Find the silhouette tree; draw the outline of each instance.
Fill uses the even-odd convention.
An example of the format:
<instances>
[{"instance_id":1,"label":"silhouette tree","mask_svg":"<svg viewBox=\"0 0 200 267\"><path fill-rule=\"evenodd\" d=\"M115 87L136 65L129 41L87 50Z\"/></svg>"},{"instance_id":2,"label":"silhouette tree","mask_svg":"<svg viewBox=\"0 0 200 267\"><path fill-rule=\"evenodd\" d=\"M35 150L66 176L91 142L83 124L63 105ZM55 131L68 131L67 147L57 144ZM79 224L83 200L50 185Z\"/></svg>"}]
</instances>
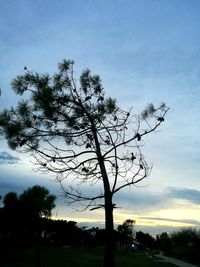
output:
<instances>
[{"instance_id":1,"label":"silhouette tree","mask_svg":"<svg viewBox=\"0 0 200 267\"><path fill-rule=\"evenodd\" d=\"M141 244L143 248L148 248L152 249L156 247L156 241L149 233L145 233L141 231L137 231L139 232L136 232L136 236L135 236L137 241Z\"/></svg>"},{"instance_id":2,"label":"silhouette tree","mask_svg":"<svg viewBox=\"0 0 200 267\"><path fill-rule=\"evenodd\" d=\"M26 217L34 218L37 219L43 217L49 217L51 216L51 212L55 205L54 200L55 202L55 196L50 194L48 189L44 187L38 185L32 186L34 187L29 188L22 193L19 197L19 199L23 208L24 212L26 213Z\"/></svg>"},{"instance_id":3,"label":"silhouette tree","mask_svg":"<svg viewBox=\"0 0 200 267\"><path fill-rule=\"evenodd\" d=\"M25 227L28 227L28 230L33 233L35 241L36 247L36 267L41 267L41 251L40 247L41 239L41 221L42 217L50 217L51 213L51 211L55 206L55 197L54 195L50 195L48 190L44 187L38 185L32 186L34 187L29 188L22 193L19 197L20 204L22 213L24 214L23 219L25 223Z\"/></svg>"},{"instance_id":4,"label":"silhouette tree","mask_svg":"<svg viewBox=\"0 0 200 267\"><path fill-rule=\"evenodd\" d=\"M36 250L36 267L41 267L40 254L40 241L42 228L42 222L44 217L48 218L51 214L51 210L55 207L55 196L50 194L48 190L44 187L37 185L34 186L26 190L19 196L14 192L10 192L6 194L3 201L4 205L2 214L3 226L2 224L4 230L7 234L11 235L13 239L12 242L23 238L25 232L30 241L35 240Z\"/></svg>"},{"instance_id":5,"label":"silhouette tree","mask_svg":"<svg viewBox=\"0 0 200 267\"><path fill-rule=\"evenodd\" d=\"M70 60L64 60L58 66L58 73L52 76L33 73L26 68L24 73L12 81L12 87L18 95L27 94L26 98L18 103L17 107L9 110L5 110L0 113L0 130L7 141L10 148L20 151L30 152L35 159L35 167L41 172L53 172L63 191L68 203L78 203L92 210L99 208L105 208L106 247L105 245L105 266L114 266L113 221L113 209L116 207L112 197L119 191L140 182L150 174L151 166L147 164L141 151L144 137L157 129L163 121L168 109L164 103L157 108L150 104L141 115L132 115L132 109L125 111L118 107L115 99L105 97L105 93L99 76L91 74L90 70L86 70L81 74L79 83L74 77L74 62Z\"/></svg>"},{"instance_id":6,"label":"silhouette tree","mask_svg":"<svg viewBox=\"0 0 200 267\"><path fill-rule=\"evenodd\" d=\"M171 254L172 244L169 234L165 232L164 232L160 234L159 237L159 245L163 253L168 256L169 255Z\"/></svg>"},{"instance_id":7,"label":"silhouette tree","mask_svg":"<svg viewBox=\"0 0 200 267\"><path fill-rule=\"evenodd\" d=\"M51 217L51 211L55 206L55 196L50 194L48 190L44 187L36 185L26 190L19 196L14 192L10 192L6 194L3 200L3 205L4 203L3 209L4 215L7 219L10 218L6 223L9 224L16 225L16 218L22 218L21 223L28 221L25 225L30 225L30 223L35 223L35 220L38 220L43 217Z\"/></svg>"},{"instance_id":8,"label":"silhouette tree","mask_svg":"<svg viewBox=\"0 0 200 267\"><path fill-rule=\"evenodd\" d=\"M15 208L18 202L18 197L16 193L14 192L10 192L6 194L3 200L4 207L7 208Z\"/></svg>"},{"instance_id":9,"label":"silhouette tree","mask_svg":"<svg viewBox=\"0 0 200 267\"><path fill-rule=\"evenodd\" d=\"M121 225L118 225L117 230L119 232L120 236L120 242L124 245L130 245L133 240L133 229L136 222L137 221L130 219L125 220Z\"/></svg>"}]
</instances>

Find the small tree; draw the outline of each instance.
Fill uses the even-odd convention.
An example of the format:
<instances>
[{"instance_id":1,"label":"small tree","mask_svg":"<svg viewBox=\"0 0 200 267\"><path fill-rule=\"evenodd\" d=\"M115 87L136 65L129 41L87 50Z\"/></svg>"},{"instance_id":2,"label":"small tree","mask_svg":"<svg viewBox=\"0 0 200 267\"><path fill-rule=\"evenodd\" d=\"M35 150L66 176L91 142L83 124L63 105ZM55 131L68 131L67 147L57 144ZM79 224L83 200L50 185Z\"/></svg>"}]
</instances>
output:
<instances>
[{"instance_id":1,"label":"small tree","mask_svg":"<svg viewBox=\"0 0 200 267\"><path fill-rule=\"evenodd\" d=\"M168 233L164 232L162 233L161 233L159 237L160 247L162 251L162 253L163 251L165 255L169 256L171 253L172 245L170 237Z\"/></svg>"},{"instance_id":2,"label":"small tree","mask_svg":"<svg viewBox=\"0 0 200 267\"><path fill-rule=\"evenodd\" d=\"M4 196L4 204L2 217L3 221L3 226L6 230L6 232L11 234L11 236L14 235L15 240L23 239L22 233L28 233L28 237L34 237L36 248L36 267L41 267L40 252L40 245L41 229L42 217L48 217L51 215L51 211L55 206L54 202L55 200L55 196L50 194L48 190L44 187L36 185L26 190L19 196L14 192L10 192Z\"/></svg>"},{"instance_id":3,"label":"small tree","mask_svg":"<svg viewBox=\"0 0 200 267\"><path fill-rule=\"evenodd\" d=\"M123 244L124 245L130 245L133 240L133 229L136 222L137 221L130 219L125 220L121 225L118 225L117 230L119 232L120 236L120 240Z\"/></svg>"},{"instance_id":4,"label":"small tree","mask_svg":"<svg viewBox=\"0 0 200 267\"><path fill-rule=\"evenodd\" d=\"M140 182L150 174L151 166L147 164L141 151L143 138L157 129L163 121L168 109L164 103L157 108L150 104L141 115L132 115L132 109L125 111L118 107L115 99L106 98L99 75L92 75L88 69L80 75L80 84L75 80L73 67L75 62L65 60L57 66L60 71L51 77L47 74L43 75L31 72L25 67L25 74L19 76L12 81L12 87L18 95L27 94L28 99L22 100L15 109L5 110L0 114L0 130L8 142L9 148L21 151L30 152L35 159L35 163L40 171L54 173L63 190L65 196L69 203L79 203L92 210L98 208L105 208L106 243L105 250L105 266L114 266L113 221L113 209L116 207L112 197L121 190Z\"/></svg>"},{"instance_id":5,"label":"small tree","mask_svg":"<svg viewBox=\"0 0 200 267\"><path fill-rule=\"evenodd\" d=\"M26 225L34 235L36 247L36 267L41 267L41 247L40 249L41 241L41 218L44 217L50 217L52 209L55 207L55 196L50 194L49 195L49 190L44 187L37 185L34 186L26 190L19 196L19 200L22 208L22 210L24 213L24 221Z\"/></svg>"},{"instance_id":6,"label":"small tree","mask_svg":"<svg viewBox=\"0 0 200 267\"><path fill-rule=\"evenodd\" d=\"M44 187L37 185L34 186L26 190L21 194L19 196L14 192L10 192L6 194L3 200L4 205L3 210L6 216L7 214L11 219L11 220L10 224L15 225L14 220L18 218L22 220L22 223L26 221L27 221L26 226L27 224L29 228L31 223L34 225L36 221L43 217L50 217L52 209L55 207L55 196L50 194L48 190Z\"/></svg>"},{"instance_id":7,"label":"small tree","mask_svg":"<svg viewBox=\"0 0 200 267\"><path fill-rule=\"evenodd\" d=\"M148 248L152 249L155 248L156 244L156 242L154 238L148 233L145 233L141 231L137 231L139 232L136 232L136 240L141 244L143 248Z\"/></svg>"},{"instance_id":8,"label":"small tree","mask_svg":"<svg viewBox=\"0 0 200 267\"><path fill-rule=\"evenodd\" d=\"M55 196L50 194L49 195L49 190L44 187L37 185L34 186L26 190L19 196L19 200L23 208L26 213L26 216L30 215L30 218L33 218L38 219L42 217L49 217L51 216L51 212L55 205L54 200L55 202Z\"/></svg>"}]
</instances>

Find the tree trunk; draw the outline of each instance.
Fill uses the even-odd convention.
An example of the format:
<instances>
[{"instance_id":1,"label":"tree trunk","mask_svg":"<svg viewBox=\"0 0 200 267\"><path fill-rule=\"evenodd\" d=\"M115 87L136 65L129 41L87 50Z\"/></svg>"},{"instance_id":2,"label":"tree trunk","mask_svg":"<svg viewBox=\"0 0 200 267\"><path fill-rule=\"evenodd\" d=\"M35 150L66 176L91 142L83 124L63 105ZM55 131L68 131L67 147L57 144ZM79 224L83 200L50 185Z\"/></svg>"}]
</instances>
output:
<instances>
[{"instance_id":1,"label":"tree trunk","mask_svg":"<svg viewBox=\"0 0 200 267\"><path fill-rule=\"evenodd\" d=\"M114 232L113 213L113 209L112 198L109 197L108 199L105 199L105 228L106 232L105 241L105 246L104 263L104 267L115 267L114 247Z\"/></svg>"},{"instance_id":2,"label":"tree trunk","mask_svg":"<svg viewBox=\"0 0 200 267\"><path fill-rule=\"evenodd\" d=\"M113 215L113 211L112 194L110 189L110 185L104 161L104 159L101 152L100 145L99 141L98 140L97 131L93 122L92 120L91 122L92 126L92 130L94 137L96 147L96 151L100 168L102 176L104 188L105 196L105 228L106 232L105 243L104 266L105 267L115 267L114 248L114 230Z\"/></svg>"}]
</instances>

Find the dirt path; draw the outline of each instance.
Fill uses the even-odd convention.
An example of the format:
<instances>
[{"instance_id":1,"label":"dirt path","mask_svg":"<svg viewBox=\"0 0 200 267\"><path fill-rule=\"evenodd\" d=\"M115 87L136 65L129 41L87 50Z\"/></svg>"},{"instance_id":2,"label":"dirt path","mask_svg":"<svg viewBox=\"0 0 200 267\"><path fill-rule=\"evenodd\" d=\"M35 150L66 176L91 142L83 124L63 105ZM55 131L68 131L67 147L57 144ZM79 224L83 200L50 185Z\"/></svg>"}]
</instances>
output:
<instances>
[{"instance_id":1,"label":"dirt path","mask_svg":"<svg viewBox=\"0 0 200 267\"><path fill-rule=\"evenodd\" d=\"M171 263L180 267L199 267L196 265L194 265L180 260L173 258L161 255L154 255L157 257L167 262Z\"/></svg>"}]
</instances>

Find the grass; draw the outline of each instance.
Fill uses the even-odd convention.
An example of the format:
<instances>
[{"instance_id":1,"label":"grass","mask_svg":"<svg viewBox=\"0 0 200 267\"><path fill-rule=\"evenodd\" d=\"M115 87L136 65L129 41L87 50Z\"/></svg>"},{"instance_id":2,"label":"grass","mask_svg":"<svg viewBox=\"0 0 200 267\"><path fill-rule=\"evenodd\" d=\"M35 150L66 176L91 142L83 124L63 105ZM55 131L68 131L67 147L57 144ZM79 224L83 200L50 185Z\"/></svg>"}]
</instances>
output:
<instances>
[{"instance_id":1,"label":"grass","mask_svg":"<svg viewBox=\"0 0 200 267\"><path fill-rule=\"evenodd\" d=\"M80 248L61 248L57 247L52 248L48 247L43 247L42 252L41 259L42 267L61 267L65 266L70 267L103 267L103 249L99 248L98 249ZM174 265L168 263L160 262L156 262L157 259L149 256L146 252L126 252L122 251L116 253L116 263L117 267L166 267L173 267ZM26 248L27 249L20 249L14 250L9 252L7 256L4 256L2 267L35 267L35 257L34 250Z\"/></svg>"}]
</instances>

